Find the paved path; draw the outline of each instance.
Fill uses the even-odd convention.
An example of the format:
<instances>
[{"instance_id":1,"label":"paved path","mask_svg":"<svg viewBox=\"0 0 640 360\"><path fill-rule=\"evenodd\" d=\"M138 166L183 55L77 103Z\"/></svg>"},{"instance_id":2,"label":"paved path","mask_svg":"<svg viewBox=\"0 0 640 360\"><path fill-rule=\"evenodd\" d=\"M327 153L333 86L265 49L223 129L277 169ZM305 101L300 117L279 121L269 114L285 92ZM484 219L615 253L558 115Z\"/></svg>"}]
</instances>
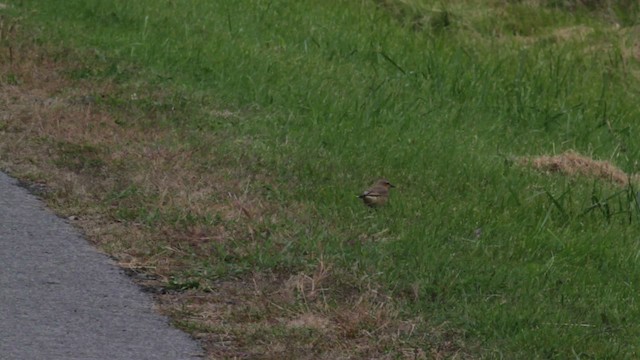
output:
<instances>
[{"instance_id":1,"label":"paved path","mask_svg":"<svg viewBox=\"0 0 640 360\"><path fill-rule=\"evenodd\" d=\"M44 205L22 188L16 185L16 181L0 172L0 360L55 360L172 359L199 359L202 351L198 344L184 333L169 326L168 320L152 310L152 299L141 291L105 256L97 252L68 224L45 209Z\"/></svg>"}]
</instances>

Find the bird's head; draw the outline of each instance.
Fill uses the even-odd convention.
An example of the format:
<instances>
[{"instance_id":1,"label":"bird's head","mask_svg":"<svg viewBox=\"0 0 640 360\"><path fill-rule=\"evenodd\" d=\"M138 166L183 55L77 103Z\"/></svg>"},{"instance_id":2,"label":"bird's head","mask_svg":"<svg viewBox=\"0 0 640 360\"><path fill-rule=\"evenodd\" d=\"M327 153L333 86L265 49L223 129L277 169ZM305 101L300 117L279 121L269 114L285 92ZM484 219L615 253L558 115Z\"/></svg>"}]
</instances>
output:
<instances>
[{"instance_id":1,"label":"bird's head","mask_svg":"<svg viewBox=\"0 0 640 360\"><path fill-rule=\"evenodd\" d=\"M378 180L377 184L383 186L388 189L390 188L394 188L395 186L392 184L386 179L382 179Z\"/></svg>"}]
</instances>

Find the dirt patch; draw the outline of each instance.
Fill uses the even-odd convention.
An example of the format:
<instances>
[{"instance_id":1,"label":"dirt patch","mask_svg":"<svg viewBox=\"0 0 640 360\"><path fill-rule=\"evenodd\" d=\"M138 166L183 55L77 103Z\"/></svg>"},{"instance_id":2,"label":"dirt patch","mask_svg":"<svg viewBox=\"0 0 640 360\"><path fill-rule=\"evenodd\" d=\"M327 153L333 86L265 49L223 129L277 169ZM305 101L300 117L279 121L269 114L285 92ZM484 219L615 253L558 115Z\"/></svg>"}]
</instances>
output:
<instances>
[{"instance_id":1,"label":"dirt patch","mask_svg":"<svg viewBox=\"0 0 640 360\"><path fill-rule=\"evenodd\" d=\"M609 182L618 186L626 186L630 183L637 183L640 178L637 174L628 174L608 161L595 160L571 150L559 155L547 155L517 158L517 162L524 166L532 167L534 169L548 173L557 173L574 177L579 176L597 179Z\"/></svg>"}]
</instances>

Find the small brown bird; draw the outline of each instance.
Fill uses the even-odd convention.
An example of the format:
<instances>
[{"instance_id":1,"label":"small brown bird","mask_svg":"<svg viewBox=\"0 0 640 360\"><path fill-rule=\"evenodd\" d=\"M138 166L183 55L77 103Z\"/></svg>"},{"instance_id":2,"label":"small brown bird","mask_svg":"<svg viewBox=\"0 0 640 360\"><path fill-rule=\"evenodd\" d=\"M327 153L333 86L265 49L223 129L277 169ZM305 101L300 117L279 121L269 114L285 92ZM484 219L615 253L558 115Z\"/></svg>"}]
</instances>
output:
<instances>
[{"instance_id":1,"label":"small brown bird","mask_svg":"<svg viewBox=\"0 0 640 360\"><path fill-rule=\"evenodd\" d=\"M370 207L376 207L384 205L387 201L389 196L389 189L395 187L388 180L384 179L380 179L373 185L357 197L363 200L364 204Z\"/></svg>"}]
</instances>

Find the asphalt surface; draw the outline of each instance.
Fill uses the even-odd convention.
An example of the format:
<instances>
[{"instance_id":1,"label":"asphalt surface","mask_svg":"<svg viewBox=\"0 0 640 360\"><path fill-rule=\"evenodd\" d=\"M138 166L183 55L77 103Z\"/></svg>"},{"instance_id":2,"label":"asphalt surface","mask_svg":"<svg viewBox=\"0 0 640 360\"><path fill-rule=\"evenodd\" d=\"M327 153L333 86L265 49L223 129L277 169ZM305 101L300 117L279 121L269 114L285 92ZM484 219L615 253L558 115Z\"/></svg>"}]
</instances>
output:
<instances>
[{"instance_id":1,"label":"asphalt surface","mask_svg":"<svg viewBox=\"0 0 640 360\"><path fill-rule=\"evenodd\" d=\"M201 359L202 348L186 334L170 326L166 318L153 311L152 299L133 284L109 258L98 252L75 230L64 220L49 212L40 201L18 185L15 180L0 172L0 359L5 360L110 359Z\"/></svg>"}]
</instances>

